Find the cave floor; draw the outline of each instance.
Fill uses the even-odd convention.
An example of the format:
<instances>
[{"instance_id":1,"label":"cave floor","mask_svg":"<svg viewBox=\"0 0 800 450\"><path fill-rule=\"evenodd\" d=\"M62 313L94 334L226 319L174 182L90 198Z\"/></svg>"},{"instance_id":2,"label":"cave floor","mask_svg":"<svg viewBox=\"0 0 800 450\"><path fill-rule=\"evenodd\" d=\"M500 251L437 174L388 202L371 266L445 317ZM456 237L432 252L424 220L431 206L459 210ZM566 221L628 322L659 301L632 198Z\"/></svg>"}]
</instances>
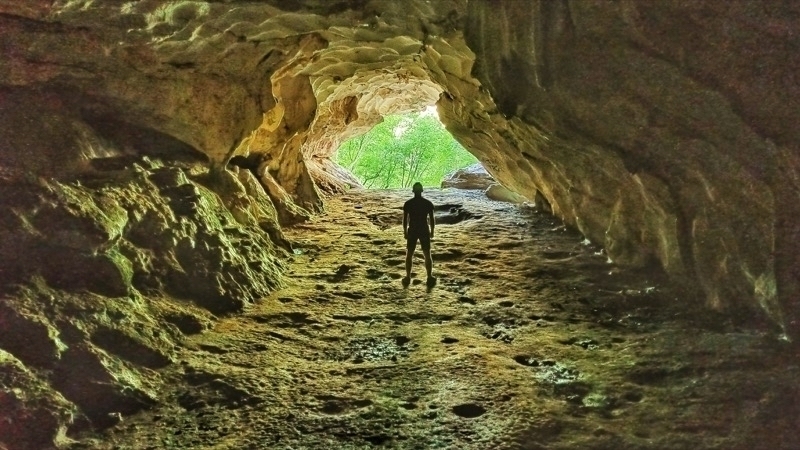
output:
<instances>
[{"instance_id":1,"label":"cave floor","mask_svg":"<svg viewBox=\"0 0 800 450\"><path fill-rule=\"evenodd\" d=\"M129 418L99 435L85 436L78 446L95 448L334 449L367 448L529 449L594 448L599 449L800 448L797 354L769 333L743 329L685 305L698 304L654 273L626 271L612 265L600 250L551 216L523 207L487 200L480 191L432 190L423 194L436 204L440 221L433 245L437 286L426 288L420 250L413 266L416 276L408 289L402 286L404 255L400 210L407 191L356 191L328 200L325 214L286 231L296 247L283 288L239 315L221 319L211 331L188 337L176 363L160 372L167 382L157 407Z\"/></svg>"}]
</instances>

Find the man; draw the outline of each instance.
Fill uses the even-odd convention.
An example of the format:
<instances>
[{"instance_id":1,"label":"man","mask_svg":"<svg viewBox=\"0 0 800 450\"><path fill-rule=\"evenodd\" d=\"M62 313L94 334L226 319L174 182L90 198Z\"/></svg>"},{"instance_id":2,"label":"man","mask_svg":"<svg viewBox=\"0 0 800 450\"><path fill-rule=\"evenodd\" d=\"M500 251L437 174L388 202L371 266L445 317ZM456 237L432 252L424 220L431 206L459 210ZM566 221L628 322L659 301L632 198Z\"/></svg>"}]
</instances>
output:
<instances>
[{"instance_id":1,"label":"man","mask_svg":"<svg viewBox=\"0 0 800 450\"><path fill-rule=\"evenodd\" d=\"M420 182L415 182L412 188L415 197L405 202L403 209L403 226L404 236L407 241L406 266L406 277L402 280L404 285L408 285L411 277L412 259L418 240L424 254L428 285L433 285L436 281L432 274L431 241L434 235L435 220L434 215L434 206L430 201L422 197L423 187Z\"/></svg>"}]
</instances>

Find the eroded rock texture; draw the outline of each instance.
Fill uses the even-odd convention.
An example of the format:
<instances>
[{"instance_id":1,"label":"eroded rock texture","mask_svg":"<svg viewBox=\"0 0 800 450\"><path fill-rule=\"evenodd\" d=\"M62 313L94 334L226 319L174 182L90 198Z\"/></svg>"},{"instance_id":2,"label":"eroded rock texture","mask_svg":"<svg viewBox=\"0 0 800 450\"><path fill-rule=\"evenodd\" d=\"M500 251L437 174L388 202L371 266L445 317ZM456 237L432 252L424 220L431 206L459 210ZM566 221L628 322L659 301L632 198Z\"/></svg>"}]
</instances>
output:
<instances>
[{"instance_id":1,"label":"eroded rock texture","mask_svg":"<svg viewBox=\"0 0 800 450\"><path fill-rule=\"evenodd\" d=\"M273 290L279 282L285 242L277 225L277 214L264 191L249 171L227 171L217 174L151 163L146 160L127 169L107 171L70 182L43 179L0 186L0 197L7 212L0 227L0 251L4 292L0 300L0 346L4 356L0 374L7 421L0 430L0 440L16 448L39 448L72 425L74 430L115 424L115 417L135 412L158 401L159 376L154 370L172 363L174 350L184 335L206 330L213 316L236 311Z\"/></svg>"},{"instance_id":2,"label":"eroded rock texture","mask_svg":"<svg viewBox=\"0 0 800 450\"><path fill-rule=\"evenodd\" d=\"M509 132L496 134L505 148L504 169L495 174L498 179L525 194L537 188L553 206L554 212L575 225L593 241L602 243L613 261L638 266L656 260L673 276L701 286L711 307L750 314L760 304L761 312L796 335L797 224L798 182L797 133L790 124L798 120L796 72L800 66L797 51L798 6L744 2L636 2L600 3L573 1L504 2L471 1L466 31L471 48L479 55L475 74L491 92L502 114L511 118Z\"/></svg>"},{"instance_id":3,"label":"eroded rock texture","mask_svg":"<svg viewBox=\"0 0 800 450\"><path fill-rule=\"evenodd\" d=\"M355 183L329 160L342 140L367 130L387 114L417 110L435 103L444 124L504 185L543 205L605 249L610 260L628 266L659 265L678 282L700 286L709 307L740 317L758 316L795 339L800 333L798 315L800 163L797 131L800 8L792 3L692 1L635 2L442 0L249 2L64 0L0 1L0 116L2 197L0 267L5 294L3 313L46 350L31 360L18 341L5 341L3 366L33 387L58 380L92 379L109 390L99 399L82 399L82 389L64 383L41 395L60 412L50 428L55 436L72 410L101 426L108 414L138 408L152 400L147 387L128 389L119 373L169 362L168 344L180 334L164 331L153 342L123 325L140 314L164 319L186 333L203 329L201 315L237 310L278 284L281 248L288 248L279 227L302 221L322 208L322 195ZM129 303L107 322L94 312ZM135 342L147 342L140 356L124 356ZM74 371L78 364L94 372L86 377ZM166 327L159 318L142 332ZM189 299L203 314L171 297ZM1 400L27 405L19 396ZM117 396L136 392L131 403Z\"/></svg>"}]
</instances>

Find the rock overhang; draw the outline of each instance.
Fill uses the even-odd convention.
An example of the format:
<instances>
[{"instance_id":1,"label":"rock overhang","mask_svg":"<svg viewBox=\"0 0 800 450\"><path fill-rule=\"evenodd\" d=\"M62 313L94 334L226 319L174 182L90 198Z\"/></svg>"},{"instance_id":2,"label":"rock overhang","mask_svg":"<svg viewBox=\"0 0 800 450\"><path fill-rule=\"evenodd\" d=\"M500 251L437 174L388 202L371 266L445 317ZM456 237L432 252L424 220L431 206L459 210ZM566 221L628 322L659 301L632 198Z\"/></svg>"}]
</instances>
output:
<instances>
[{"instance_id":1,"label":"rock overhang","mask_svg":"<svg viewBox=\"0 0 800 450\"><path fill-rule=\"evenodd\" d=\"M1 80L6 89L55 92L74 91L78 95L55 114L69 116L81 99L90 99L98 112L162 133L201 151L216 165L238 155L255 158L258 176L273 198L300 206L291 216L299 218L322 203L317 186L326 175L318 166L348 137L366 131L385 114L419 109L434 103L450 132L478 157L499 181L530 198L543 195L560 217L603 246L613 261L623 265L659 264L677 280L700 285L713 309L764 311L775 323L790 324L796 311L791 294L797 290L791 211L798 198L796 138L789 129L793 102L775 103L776 91L797 89L783 79L798 63L788 50L794 38L783 31L797 23L787 11L751 11L743 1L724 12L710 2L647 4L591 5L574 2L491 3L482 1L404 2L294 2L289 9L278 2L70 2L34 6L3 5L6 37L14 43ZM694 42L657 22L659 17L683 30L692 22ZM761 74L744 63L749 55L763 67ZM745 34L713 37L727 26ZM727 56L713 54L714 45L732 50ZM756 101L759 95L775 108L770 110ZM758 16L766 25L761 29L749 18ZM760 44L746 44L747 35Z\"/></svg>"},{"instance_id":2,"label":"rock overhang","mask_svg":"<svg viewBox=\"0 0 800 450\"><path fill-rule=\"evenodd\" d=\"M160 379L148 368L168 364L183 335L204 331L217 315L240 309L279 286L284 252L291 249L280 227L308 218L322 204L323 190L336 191L347 183L329 160L342 140L367 130L387 114L418 110L434 103L446 128L503 184L552 208L553 213L602 247L611 261L621 266L659 265L676 281L701 292L708 307L726 313L713 316L748 323L767 322L775 334L798 337L800 258L800 164L797 129L797 38L800 10L791 4L764 6L749 2L620 2L368 1L222 2L145 0L133 2L75 0L28 2L0 1L0 134L6 143L0 152L0 270L4 280L24 283L16 292L2 284L1 315L42 352L2 342L3 372L19 378L14 386L43 394L22 406L42 429L25 436L34 446L46 446L79 412L96 425L110 424L109 412L137 410L152 403ZM99 398L82 382L105 386ZM63 381L45 370L56 366Z\"/></svg>"}]
</instances>

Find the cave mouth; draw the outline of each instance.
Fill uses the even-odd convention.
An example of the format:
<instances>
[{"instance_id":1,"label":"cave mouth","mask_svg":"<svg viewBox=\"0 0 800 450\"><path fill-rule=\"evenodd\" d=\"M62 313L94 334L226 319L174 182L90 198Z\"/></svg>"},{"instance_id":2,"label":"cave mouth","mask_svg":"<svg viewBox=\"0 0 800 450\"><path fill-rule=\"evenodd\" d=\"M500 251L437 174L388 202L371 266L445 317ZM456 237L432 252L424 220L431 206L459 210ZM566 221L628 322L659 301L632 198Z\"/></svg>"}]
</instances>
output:
<instances>
[{"instance_id":1,"label":"cave mouth","mask_svg":"<svg viewBox=\"0 0 800 450\"><path fill-rule=\"evenodd\" d=\"M456 170L478 163L478 159L459 143L448 131L440 120L435 106L431 105L422 110L382 116L382 120L365 133L349 138L341 144L333 157L334 161L354 175L364 188L371 189L383 189L406 188L418 181L426 187L439 187L446 176Z\"/></svg>"}]
</instances>

